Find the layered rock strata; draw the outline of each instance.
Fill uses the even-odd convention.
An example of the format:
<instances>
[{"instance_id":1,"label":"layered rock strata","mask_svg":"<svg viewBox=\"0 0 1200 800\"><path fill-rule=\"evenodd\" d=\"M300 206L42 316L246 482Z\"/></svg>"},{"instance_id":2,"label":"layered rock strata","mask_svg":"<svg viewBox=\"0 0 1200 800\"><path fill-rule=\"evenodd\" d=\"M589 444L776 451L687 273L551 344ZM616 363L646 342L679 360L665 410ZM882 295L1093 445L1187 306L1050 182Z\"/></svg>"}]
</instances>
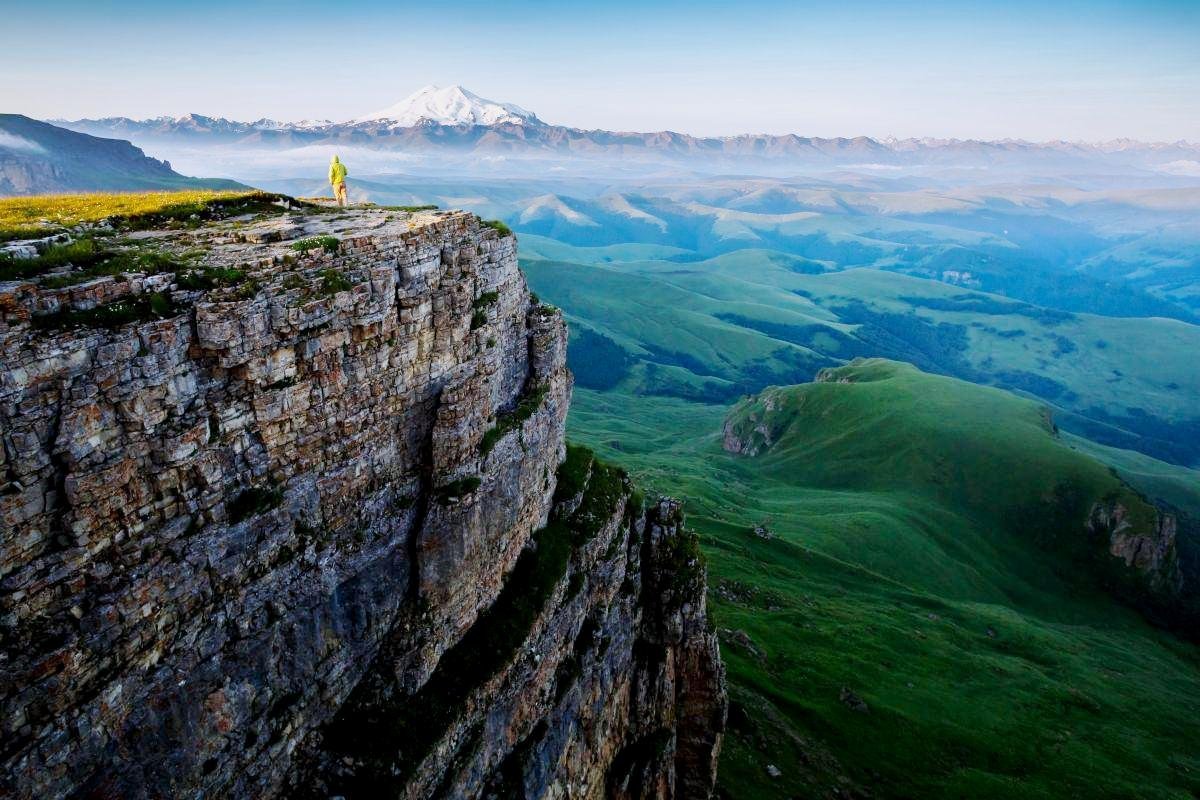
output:
<instances>
[{"instance_id":1,"label":"layered rock strata","mask_svg":"<svg viewBox=\"0 0 1200 800\"><path fill-rule=\"evenodd\" d=\"M189 270L124 274L78 283L0 283L0 692L0 797L274 797L345 784L351 792L382 775L399 796L475 796L501 780L519 780L529 796L574 797L612 785L633 796L705 796L711 788L723 714L723 681L714 639L705 626L703 571L694 554L678 562L679 586L661 566L687 537L672 506L636 510L624 477L612 477L598 496L592 463L569 497L557 479L571 388L561 313L532 301L516 262L516 240L464 213L361 210L339 213L311 210L138 235L137 246L185 259ZM443 738L407 727L401 709L442 687L444 672L477 642L484 620L520 643L507 660L492 657L436 709ZM362 718L394 754L359 753L330 735ZM539 579L541 606L513 602L514 578L526 581ZM651 759L626 755L648 736L657 736Z\"/></svg>"}]
</instances>

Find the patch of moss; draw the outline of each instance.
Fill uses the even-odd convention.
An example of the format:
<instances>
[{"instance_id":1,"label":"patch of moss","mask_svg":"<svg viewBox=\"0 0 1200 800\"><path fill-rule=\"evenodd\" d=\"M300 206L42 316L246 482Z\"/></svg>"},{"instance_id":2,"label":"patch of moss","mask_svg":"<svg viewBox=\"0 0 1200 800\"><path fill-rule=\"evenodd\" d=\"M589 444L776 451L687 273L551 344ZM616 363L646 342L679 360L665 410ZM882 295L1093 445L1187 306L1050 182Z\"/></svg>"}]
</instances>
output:
<instances>
[{"instance_id":1,"label":"patch of moss","mask_svg":"<svg viewBox=\"0 0 1200 800\"><path fill-rule=\"evenodd\" d=\"M302 274L296 272L292 272L285 277L281 283L282 287L290 290L306 288L307 282Z\"/></svg>"},{"instance_id":2,"label":"patch of moss","mask_svg":"<svg viewBox=\"0 0 1200 800\"><path fill-rule=\"evenodd\" d=\"M488 320L485 309L497 302L500 294L496 291L488 291L483 293L473 301L472 306L474 310L472 317L470 329L475 330L484 325Z\"/></svg>"},{"instance_id":3,"label":"patch of moss","mask_svg":"<svg viewBox=\"0 0 1200 800\"><path fill-rule=\"evenodd\" d=\"M486 457L504 435L516 429L533 416L541 406L548 392L548 386L543 384L538 386L524 396L515 408L497 415L497 424L486 432L480 444L480 455Z\"/></svg>"},{"instance_id":4,"label":"patch of moss","mask_svg":"<svg viewBox=\"0 0 1200 800\"><path fill-rule=\"evenodd\" d=\"M257 280L252 279L248 279L238 285L234 293L234 298L240 300L249 300L256 296L261 287Z\"/></svg>"},{"instance_id":5,"label":"patch of moss","mask_svg":"<svg viewBox=\"0 0 1200 800\"><path fill-rule=\"evenodd\" d=\"M619 507L626 489L626 475L623 470L595 459L583 500L579 507L571 517L571 524L576 536L576 544L581 546L595 537L603 525L611 519L614 510Z\"/></svg>"},{"instance_id":6,"label":"patch of moss","mask_svg":"<svg viewBox=\"0 0 1200 800\"><path fill-rule=\"evenodd\" d=\"M495 230L502 236L512 236L512 230L503 222L499 220L480 220L481 224L485 227Z\"/></svg>"},{"instance_id":7,"label":"patch of moss","mask_svg":"<svg viewBox=\"0 0 1200 800\"><path fill-rule=\"evenodd\" d=\"M499 291L488 291L482 293L472 302L472 309L482 309L496 303L499 299Z\"/></svg>"},{"instance_id":8,"label":"patch of moss","mask_svg":"<svg viewBox=\"0 0 1200 800\"><path fill-rule=\"evenodd\" d=\"M557 469L557 485L554 499L556 503L564 501L576 496L586 488L588 478L594 459L592 451L584 446L568 443L566 447L566 457Z\"/></svg>"},{"instance_id":9,"label":"patch of moss","mask_svg":"<svg viewBox=\"0 0 1200 800\"><path fill-rule=\"evenodd\" d=\"M175 304L168 293L153 293L133 296L91 309L83 310L63 310L49 314L34 316L31 321L34 328L43 330L86 328L116 329L128 324L174 317L184 312L184 307Z\"/></svg>"},{"instance_id":10,"label":"patch of moss","mask_svg":"<svg viewBox=\"0 0 1200 800\"><path fill-rule=\"evenodd\" d=\"M338 270L334 269L324 269L319 274L321 281L321 295L330 296L339 292L348 290L353 287L353 283L345 274Z\"/></svg>"},{"instance_id":11,"label":"patch of moss","mask_svg":"<svg viewBox=\"0 0 1200 800\"><path fill-rule=\"evenodd\" d=\"M195 290L206 290L219 287L240 285L246 278L246 274L242 269L213 267L181 271L177 274L176 282L180 289Z\"/></svg>"}]
</instances>

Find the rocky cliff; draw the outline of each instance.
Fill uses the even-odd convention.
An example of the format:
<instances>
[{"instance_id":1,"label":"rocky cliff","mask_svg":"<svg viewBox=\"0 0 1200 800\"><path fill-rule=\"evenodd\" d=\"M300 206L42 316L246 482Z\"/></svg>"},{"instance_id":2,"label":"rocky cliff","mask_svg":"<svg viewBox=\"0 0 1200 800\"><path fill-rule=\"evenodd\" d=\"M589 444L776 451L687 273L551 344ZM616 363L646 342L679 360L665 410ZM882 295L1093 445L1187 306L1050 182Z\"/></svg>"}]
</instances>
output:
<instances>
[{"instance_id":1,"label":"rocky cliff","mask_svg":"<svg viewBox=\"0 0 1200 800\"><path fill-rule=\"evenodd\" d=\"M107 243L146 269L85 280L70 271L0 285L0 706L0 796L118 798L181 797L705 797L712 791L725 711L723 670L705 614L703 564L673 502L644 504L622 473L563 443L571 385L561 313L531 298L516 262L515 238L462 213L287 208L197 227L118 236Z\"/></svg>"}]
</instances>

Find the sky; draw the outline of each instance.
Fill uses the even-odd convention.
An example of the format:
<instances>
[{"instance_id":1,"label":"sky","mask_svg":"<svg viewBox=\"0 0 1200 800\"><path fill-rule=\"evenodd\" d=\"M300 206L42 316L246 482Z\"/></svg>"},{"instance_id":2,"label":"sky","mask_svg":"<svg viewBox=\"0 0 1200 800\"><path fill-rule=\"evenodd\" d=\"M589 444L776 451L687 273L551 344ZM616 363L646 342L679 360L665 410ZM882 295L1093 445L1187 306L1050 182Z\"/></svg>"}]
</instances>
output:
<instances>
[{"instance_id":1,"label":"sky","mask_svg":"<svg viewBox=\"0 0 1200 800\"><path fill-rule=\"evenodd\" d=\"M701 135L789 133L818 136L931 137L1099 140L1127 137L1153 141L1200 140L1200 1L1083 2L779 2L764 0L712 2L478 2L229 2L41 2L14 3L4 10L7 32L0 53L0 111L43 119L112 116L148 117L194 113L238 119L348 119L395 102L423 86L459 84L489 99L519 104L550 123L614 130L672 130Z\"/></svg>"}]
</instances>

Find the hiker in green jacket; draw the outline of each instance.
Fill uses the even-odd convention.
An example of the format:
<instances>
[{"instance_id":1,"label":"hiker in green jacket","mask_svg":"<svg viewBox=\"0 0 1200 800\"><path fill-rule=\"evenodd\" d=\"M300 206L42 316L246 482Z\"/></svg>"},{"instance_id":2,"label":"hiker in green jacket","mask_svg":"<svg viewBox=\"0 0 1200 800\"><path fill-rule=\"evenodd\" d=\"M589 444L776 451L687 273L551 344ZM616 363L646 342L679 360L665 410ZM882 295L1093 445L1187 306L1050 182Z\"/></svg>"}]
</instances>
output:
<instances>
[{"instance_id":1,"label":"hiker in green jacket","mask_svg":"<svg viewBox=\"0 0 1200 800\"><path fill-rule=\"evenodd\" d=\"M347 170L344 164L340 161L338 156L334 155L331 161L328 175L329 181L332 187L339 206L344 207L347 202L347 194L345 180L347 174Z\"/></svg>"}]
</instances>

